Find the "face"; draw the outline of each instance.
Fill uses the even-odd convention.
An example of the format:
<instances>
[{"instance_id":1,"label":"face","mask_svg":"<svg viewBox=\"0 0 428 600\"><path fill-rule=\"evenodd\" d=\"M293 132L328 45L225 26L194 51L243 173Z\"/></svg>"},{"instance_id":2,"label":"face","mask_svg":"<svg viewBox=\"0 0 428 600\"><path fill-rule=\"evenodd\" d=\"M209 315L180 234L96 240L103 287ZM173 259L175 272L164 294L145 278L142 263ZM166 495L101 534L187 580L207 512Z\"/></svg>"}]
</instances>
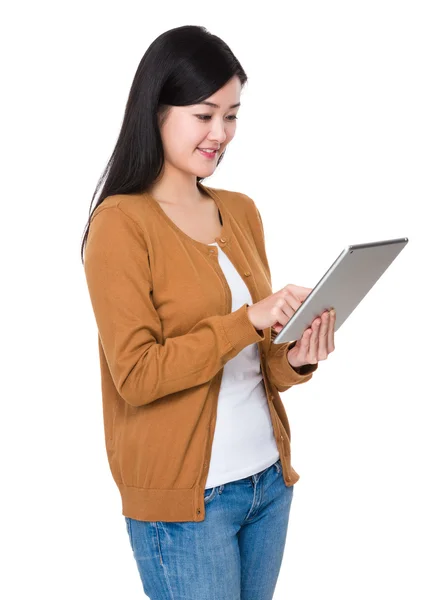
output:
<instances>
[{"instance_id":1,"label":"face","mask_svg":"<svg viewBox=\"0 0 428 600\"><path fill-rule=\"evenodd\" d=\"M214 172L219 158L235 135L237 114L240 107L232 107L240 102L241 82L236 75L220 89L201 104L186 106L172 106L161 128L161 134L163 145L166 165L168 169L175 168L198 177L207 177ZM204 155L198 148L213 148L217 151L211 155Z\"/></svg>"}]
</instances>

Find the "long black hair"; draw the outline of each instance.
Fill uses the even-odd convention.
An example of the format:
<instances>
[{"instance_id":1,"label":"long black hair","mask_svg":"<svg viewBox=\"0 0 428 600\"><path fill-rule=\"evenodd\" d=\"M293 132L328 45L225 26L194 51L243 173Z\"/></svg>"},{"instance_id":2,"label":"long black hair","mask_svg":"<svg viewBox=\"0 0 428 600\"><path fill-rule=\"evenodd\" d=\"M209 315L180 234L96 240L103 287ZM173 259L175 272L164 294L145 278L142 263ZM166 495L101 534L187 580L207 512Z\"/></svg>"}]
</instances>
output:
<instances>
[{"instance_id":1,"label":"long black hair","mask_svg":"<svg viewBox=\"0 0 428 600\"><path fill-rule=\"evenodd\" d=\"M113 152L98 182L90 205L101 188L101 192L96 205L89 212L81 247L81 259L84 263L84 249L88 235L92 212L109 196L116 194L144 193L161 174L164 164L164 155L158 119L165 119L170 106L183 106L197 104L211 96L234 76L238 76L242 87L247 81L247 77L241 65L227 44L201 26L187 25L168 30L156 38L148 48L138 66L128 97L121 129ZM224 156L224 151L218 158L217 166ZM203 177L197 177L197 182L202 181Z\"/></svg>"}]
</instances>

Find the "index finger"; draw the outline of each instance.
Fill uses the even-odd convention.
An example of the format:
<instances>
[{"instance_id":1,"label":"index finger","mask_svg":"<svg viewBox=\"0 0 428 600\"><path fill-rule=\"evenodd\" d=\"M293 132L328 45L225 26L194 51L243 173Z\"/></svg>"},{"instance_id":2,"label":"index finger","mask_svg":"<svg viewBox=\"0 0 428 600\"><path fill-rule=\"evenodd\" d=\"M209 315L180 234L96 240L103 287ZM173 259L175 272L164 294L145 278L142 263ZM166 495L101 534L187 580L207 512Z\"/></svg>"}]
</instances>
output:
<instances>
[{"instance_id":1,"label":"index finger","mask_svg":"<svg viewBox=\"0 0 428 600\"><path fill-rule=\"evenodd\" d=\"M298 286L293 284L289 284L283 289L286 289L290 291L298 300L303 301L305 300L307 296L311 293L313 288L303 287L305 286Z\"/></svg>"}]
</instances>

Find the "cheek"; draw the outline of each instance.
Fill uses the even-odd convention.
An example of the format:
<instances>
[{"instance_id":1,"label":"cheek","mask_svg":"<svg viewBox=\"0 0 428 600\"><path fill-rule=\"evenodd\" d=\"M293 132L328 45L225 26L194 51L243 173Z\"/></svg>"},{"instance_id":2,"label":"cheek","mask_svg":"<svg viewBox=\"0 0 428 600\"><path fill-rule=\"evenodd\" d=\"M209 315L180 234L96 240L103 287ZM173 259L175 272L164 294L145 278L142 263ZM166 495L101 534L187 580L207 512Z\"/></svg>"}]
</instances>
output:
<instances>
[{"instance_id":1,"label":"cheek","mask_svg":"<svg viewBox=\"0 0 428 600\"><path fill-rule=\"evenodd\" d=\"M221 146L221 152L222 154L233 139L235 134L233 133L235 132L227 132L227 134L224 140L222 141Z\"/></svg>"},{"instance_id":2,"label":"cheek","mask_svg":"<svg viewBox=\"0 0 428 600\"><path fill-rule=\"evenodd\" d=\"M167 123L165 125L161 134L165 151L171 158L178 158L181 156L185 156L189 151L193 151L198 145L201 139L201 133L200 128L194 126L190 120L179 118L181 119L172 119Z\"/></svg>"},{"instance_id":3,"label":"cheek","mask_svg":"<svg viewBox=\"0 0 428 600\"><path fill-rule=\"evenodd\" d=\"M169 138L164 146L166 155L170 161L179 162L186 159L192 152L196 152L196 148L198 144L198 139L190 137L189 132L176 132L176 134Z\"/></svg>"},{"instance_id":4,"label":"cheek","mask_svg":"<svg viewBox=\"0 0 428 600\"><path fill-rule=\"evenodd\" d=\"M233 129L233 131L228 131L227 133L227 137L226 142L228 143L234 138L235 134L236 125Z\"/></svg>"},{"instance_id":5,"label":"cheek","mask_svg":"<svg viewBox=\"0 0 428 600\"><path fill-rule=\"evenodd\" d=\"M179 131L176 132L176 136L174 142L175 149L178 154L184 156L197 152L196 148L205 140L205 133L200 126L194 124L191 122L180 127Z\"/></svg>"}]
</instances>

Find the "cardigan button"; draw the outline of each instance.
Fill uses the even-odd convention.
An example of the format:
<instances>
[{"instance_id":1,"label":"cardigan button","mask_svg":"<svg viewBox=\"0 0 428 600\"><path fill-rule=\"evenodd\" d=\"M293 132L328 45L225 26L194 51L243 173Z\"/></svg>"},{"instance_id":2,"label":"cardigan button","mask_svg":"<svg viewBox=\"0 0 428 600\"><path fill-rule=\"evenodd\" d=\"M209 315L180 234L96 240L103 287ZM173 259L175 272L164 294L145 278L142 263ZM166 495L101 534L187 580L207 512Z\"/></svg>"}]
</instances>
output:
<instances>
[{"instance_id":1,"label":"cardigan button","mask_svg":"<svg viewBox=\"0 0 428 600\"><path fill-rule=\"evenodd\" d=\"M244 273L245 276L250 276L251 274L251 272L247 271L245 272Z\"/></svg>"},{"instance_id":2,"label":"cardigan button","mask_svg":"<svg viewBox=\"0 0 428 600\"><path fill-rule=\"evenodd\" d=\"M226 242L226 239L224 238L220 238L220 241L224 243Z\"/></svg>"}]
</instances>

